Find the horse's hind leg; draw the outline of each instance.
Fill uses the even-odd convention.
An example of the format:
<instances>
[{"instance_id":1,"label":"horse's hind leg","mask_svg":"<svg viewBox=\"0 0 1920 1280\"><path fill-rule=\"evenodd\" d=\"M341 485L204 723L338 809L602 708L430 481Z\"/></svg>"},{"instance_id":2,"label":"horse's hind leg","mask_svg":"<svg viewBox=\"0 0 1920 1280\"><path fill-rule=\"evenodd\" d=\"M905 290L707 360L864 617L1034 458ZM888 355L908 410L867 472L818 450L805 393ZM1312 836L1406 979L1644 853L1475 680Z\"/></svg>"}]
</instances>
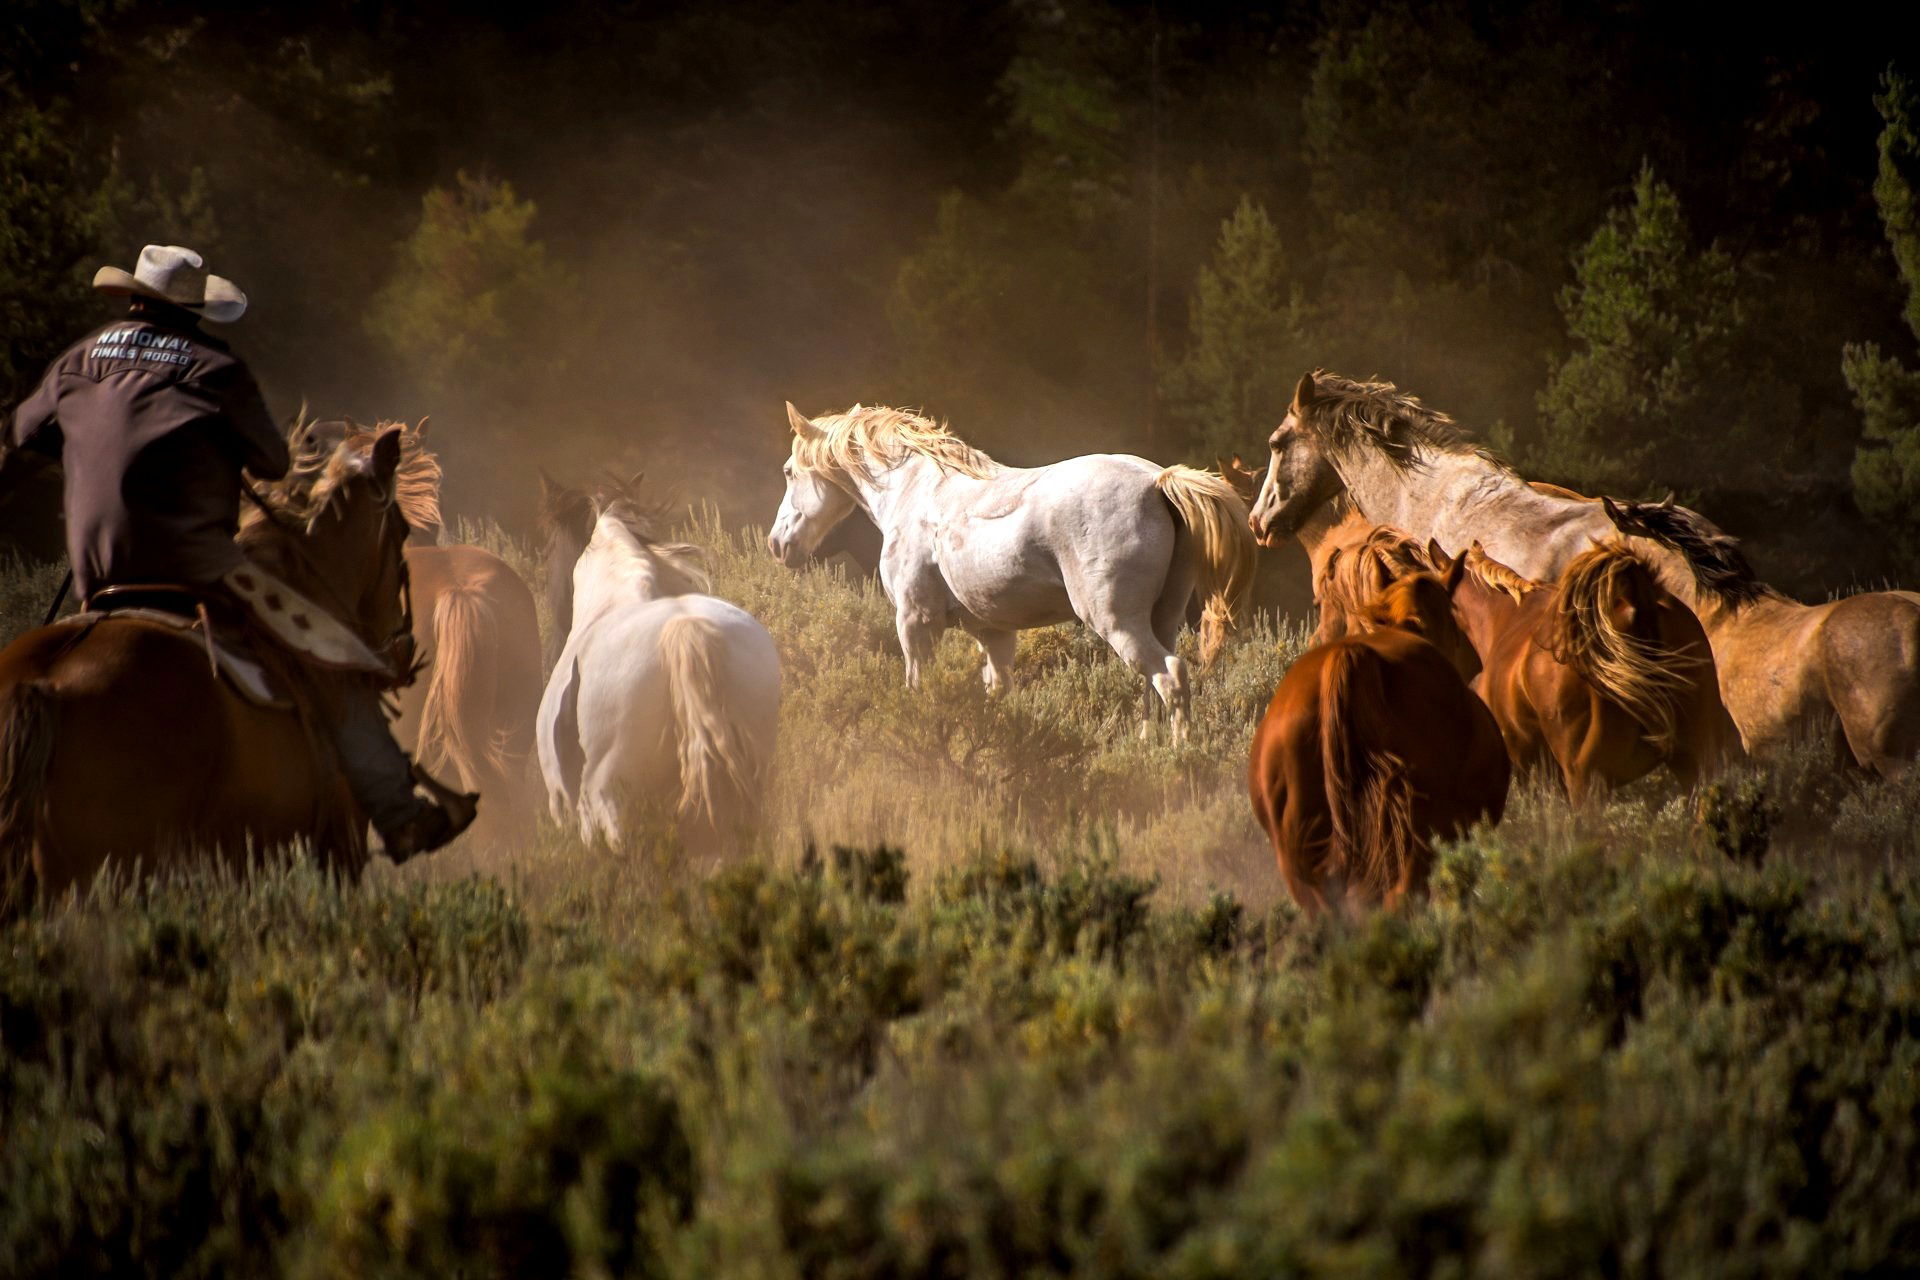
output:
<instances>
[{"instance_id":1,"label":"horse's hind leg","mask_svg":"<svg viewBox=\"0 0 1920 1280\"><path fill-rule=\"evenodd\" d=\"M1151 688L1170 711L1172 719L1172 735L1177 742L1187 737L1190 700L1190 687L1186 663L1161 643L1148 626L1136 624L1103 631L1103 636L1119 656L1148 680ZM1143 717L1142 736L1150 732L1151 716Z\"/></svg>"}]
</instances>

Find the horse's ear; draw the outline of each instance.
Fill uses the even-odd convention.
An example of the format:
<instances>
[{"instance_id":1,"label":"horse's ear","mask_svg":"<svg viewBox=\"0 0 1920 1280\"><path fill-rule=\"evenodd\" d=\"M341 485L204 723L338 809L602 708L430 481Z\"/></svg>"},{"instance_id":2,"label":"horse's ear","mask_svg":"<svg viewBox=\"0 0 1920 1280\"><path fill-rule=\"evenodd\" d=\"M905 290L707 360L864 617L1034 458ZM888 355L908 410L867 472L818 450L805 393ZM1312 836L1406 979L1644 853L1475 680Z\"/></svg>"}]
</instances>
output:
<instances>
[{"instance_id":1,"label":"horse's ear","mask_svg":"<svg viewBox=\"0 0 1920 1280\"><path fill-rule=\"evenodd\" d=\"M1304 374L1297 385L1294 395L1294 406L1303 409L1312 406L1318 393L1313 373L1310 371Z\"/></svg>"},{"instance_id":2,"label":"horse's ear","mask_svg":"<svg viewBox=\"0 0 1920 1280\"><path fill-rule=\"evenodd\" d=\"M1672 509L1675 505L1677 495L1674 490L1670 490L1658 506L1664 509Z\"/></svg>"},{"instance_id":3,"label":"horse's ear","mask_svg":"<svg viewBox=\"0 0 1920 1280\"><path fill-rule=\"evenodd\" d=\"M430 415L421 417L418 423L413 429L413 434L417 440L424 441L427 434L430 421Z\"/></svg>"},{"instance_id":4,"label":"horse's ear","mask_svg":"<svg viewBox=\"0 0 1920 1280\"><path fill-rule=\"evenodd\" d=\"M1604 512L1615 527L1624 531L1627 527L1627 516L1610 496L1602 495L1600 499Z\"/></svg>"},{"instance_id":5,"label":"horse's ear","mask_svg":"<svg viewBox=\"0 0 1920 1280\"><path fill-rule=\"evenodd\" d=\"M790 429L794 435L804 438L814 435L818 430L811 421L796 408L791 401L787 401L786 407Z\"/></svg>"},{"instance_id":6,"label":"horse's ear","mask_svg":"<svg viewBox=\"0 0 1920 1280\"><path fill-rule=\"evenodd\" d=\"M1466 567L1466 556L1462 556L1453 560L1446 570L1443 580L1443 586L1449 595L1453 594L1457 589L1463 578ZM1433 549L1438 550L1437 544L1433 544Z\"/></svg>"},{"instance_id":7,"label":"horse's ear","mask_svg":"<svg viewBox=\"0 0 1920 1280\"><path fill-rule=\"evenodd\" d=\"M631 495L637 494L641 487L644 477L644 467L634 471L625 483L626 491Z\"/></svg>"},{"instance_id":8,"label":"horse's ear","mask_svg":"<svg viewBox=\"0 0 1920 1280\"><path fill-rule=\"evenodd\" d=\"M375 440L371 457L374 476L384 484L393 478L401 459L404 427L394 426L381 431Z\"/></svg>"},{"instance_id":9,"label":"horse's ear","mask_svg":"<svg viewBox=\"0 0 1920 1280\"><path fill-rule=\"evenodd\" d=\"M1426 558L1435 571L1443 573L1448 572L1455 560L1449 556L1436 538L1430 538L1425 549ZM1464 561L1464 555L1459 559Z\"/></svg>"}]
</instances>

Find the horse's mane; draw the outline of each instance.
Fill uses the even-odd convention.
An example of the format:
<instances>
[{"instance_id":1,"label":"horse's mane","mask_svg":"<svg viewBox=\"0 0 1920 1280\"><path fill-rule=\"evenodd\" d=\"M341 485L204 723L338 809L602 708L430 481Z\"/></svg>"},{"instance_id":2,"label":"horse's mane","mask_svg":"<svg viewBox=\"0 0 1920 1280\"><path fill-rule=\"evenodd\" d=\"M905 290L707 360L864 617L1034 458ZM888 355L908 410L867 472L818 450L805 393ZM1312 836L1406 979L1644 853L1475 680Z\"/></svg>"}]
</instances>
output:
<instances>
[{"instance_id":1,"label":"horse's mane","mask_svg":"<svg viewBox=\"0 0 1920 1280\"><path fill-rule=\"evenodd\" d=\"M1466 551L1466 572L1486 587L1505 594L1517 603L1523 601L1539 584L1489 556L1477 540Z\"/></svg>"},{"instance_id":2,"label":"horse's mane","mask_svg":"<svg viewBox=\"0 0 1920 1280\"><path fill-rule=\"evenodd\" d=\"M885 470L912 456L926 457L943 469L976 478L986 478L1000 467L991 457L952 434L947 426L905 409L855 405L845 412L813 419L815 434L795 436L792 455L796 464L807 469L847 472Z\"/></svg>"},{"instance_id":3,"label":"horse's mane","mask_svg":"<svg viewBox=\"0 0 1920 1280\"><path fill-rule=\"evenodd\" d=\"M1508 471L1506 464L1467 440L1449 415L1424 405L1416 396L1400 392L1394 384L1383 380L1355 380L1317 368L1311 376L1315 395L1309 405L1295 407L1305 428L1319 437L1330 451L1341 453L1367 447L1378 452L1397 468L1417 467L1421 450L1478 458Z\"/></svg>"},{"instance_id":4,"label":"horse's mane","mask_svg":"<svg viewBox=\"0 0 1920 1280\"><path fill-rule=\"evenodd\" d=\"M440 499L443 470L437 455L425 447L423 428L384 419L369 428L349 418L322 422L306 418L304 409L289 432L290 467L286 476L266 486L264 495L280 512L308 524L326 509L338 487L354 474L358 459L366 457L379 433L390 427L401 427L401 460L395 476L396 501L410 528L437 528L442 522Z\"/></svg>"},{"instance_id":5,"label":"horse's mane","mask_svg":"<svg viewBox=\"0 0 1920 1280\"><path fill-rule=\"evenodd\" d=\"M1636 624L1651 626L1650 593L1659 590L1657 570L1644 556L1619 539L1588 548L1569 564L1554 587L1555 597L1548 647L1555 659L1577 671L1639 721L1650 741L1664 750L1672 745L1677 731L1679 704L1690 676L1691 661L1662 647L1655 638L1624 632L1614 624L1609 605L1618 589L1624 589L1636 603ZM1620 583L1626 575L1635 575L1639 582Z\"/></svg>"},{"instance_id":6,"label":"horse's mane","mask_svg":"<svg viewBox=\"0 0 1920 1280\"><path fill-rule=\"evenodd\" d=\"M1700 513L1668 503L1611 502L1606 503L1608 513L1623 534L1647 537L1676 551L1685 561L1698 588L1735 607L1780 594L1758 578L1735 537L1726 534Z\"/></svg>"},{"instance_id":7,"label":"horse's mane","mask_svg":"<svg viewBox=\"0 0 1920 1280\"><path fill-rule=\"evenodd\" d=\"M625 480L610 471L583 488L547 483L540 519L550 533L563 533L583 547L590 540L596 522L603 517L614 521L658 567L661 573L663 594L708 593L711 584L706 551L695 544L666 541L661 534L669 519L666 505L640 496L638 475Z\"/></svg>"},{"instance_id":8,"label":"horse's mane","mask_svg":"<svg viewBox=\"0 0 1920 1280\"><path fill-rule=\"evenodd\" d=\"M1350 616L1357 615L1377 598L1384 589L1403 576L1432 569L1420 545L1403 531L1387 525L1372 525L1355 543L1336 547L1328 557L1314 586L1315 596L1323 610L1331 608Z\"/></svg>"}]
</instances>

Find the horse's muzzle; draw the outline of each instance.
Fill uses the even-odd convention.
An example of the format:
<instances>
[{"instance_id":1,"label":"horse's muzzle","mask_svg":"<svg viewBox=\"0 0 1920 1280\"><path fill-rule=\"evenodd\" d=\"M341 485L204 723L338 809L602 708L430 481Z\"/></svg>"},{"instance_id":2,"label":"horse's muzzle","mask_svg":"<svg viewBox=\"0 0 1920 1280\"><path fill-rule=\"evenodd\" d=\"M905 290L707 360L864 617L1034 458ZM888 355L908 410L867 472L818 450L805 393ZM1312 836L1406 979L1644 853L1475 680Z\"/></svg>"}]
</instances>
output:
<instances>
[{"instance_id":1,"label":"horse's muzzle","mask_svg":"<svg viewBox=\"0 0 1920 1280\"><path fill-rule=\"evenodd\" d=\"M796 541L770 533L767 539L768 549L772 557L788 568L797 568L805 561L805 554L799 548Z\"/></svg>"}]
</instances>

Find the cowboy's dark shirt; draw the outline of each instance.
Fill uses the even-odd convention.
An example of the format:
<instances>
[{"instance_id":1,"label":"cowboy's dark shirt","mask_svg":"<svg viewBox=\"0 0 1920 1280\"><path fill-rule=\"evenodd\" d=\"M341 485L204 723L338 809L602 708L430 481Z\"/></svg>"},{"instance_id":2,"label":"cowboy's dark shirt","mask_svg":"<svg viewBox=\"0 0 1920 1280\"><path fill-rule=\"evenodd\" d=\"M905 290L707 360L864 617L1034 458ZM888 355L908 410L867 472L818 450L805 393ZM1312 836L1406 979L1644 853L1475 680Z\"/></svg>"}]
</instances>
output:
<instances>
[{"instance_id":1,"label":"cowboy's dark shirt","mask_svg":"<svg viewBox=\"0 0 1920 1280\"><path fill-rule=\"evenodd\" d=\"M199 330L194 316L174 309L139 309L79 340L52 364L37 389L15 412L6 444L49 454L63 462L67 543L77 591L83 600L106 585L211 584L243 561L236 544L242 468L265 480L284 476L289 464L287 448L249 371L224 343Z\"/></svg>"}]
</instances>

